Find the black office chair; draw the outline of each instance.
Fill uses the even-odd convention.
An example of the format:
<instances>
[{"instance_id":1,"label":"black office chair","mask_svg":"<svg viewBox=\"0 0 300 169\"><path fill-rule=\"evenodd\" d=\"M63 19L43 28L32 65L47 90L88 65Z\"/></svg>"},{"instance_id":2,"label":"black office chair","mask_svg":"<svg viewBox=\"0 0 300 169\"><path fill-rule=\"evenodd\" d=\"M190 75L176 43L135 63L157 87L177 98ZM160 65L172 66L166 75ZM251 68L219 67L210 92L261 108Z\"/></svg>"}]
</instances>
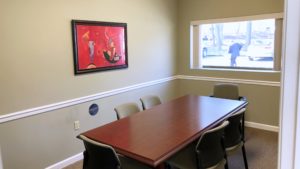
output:
<instances>
[{"instance_id":1,"label":"black office chair","mask_svg":"<svg viewBox=\"0 0 300 169\"><path fill-rule=\"evenodd\" d=\"M246 97L242 96L239 95L239 92L238 85L234 84L228 84L223 83L219 84L215 84L214 86L213 93L212 97L223 98L227 99L238 100L247 101ZM244 140L245 122L245 110L242 117L242 128L243 140Z\"/></svg>"},{"instance_id":2,"label":"black office chair","mask_svg":"<svg viewBox=\"0 0 300 169\"><path fill-rule=\"evenodd\" d=\"M126 103L121 105L120 105L114 108L115 111L117 115L117 118L118 120L134 114L140 112L140 109L136 103Z\"/></svg>"},{"instance_id":3,"label":"black office chair","mask_svg":"<svg viewBox=\"0 0 300 169\"><path fill-rule=\"evenodd\" d=\"M150 95L146 95L148 96L141 97L140 100L142 104L143 110L149 109L150 108L156 105L162 104L161 103L161 101L159 97L158 96Z\"/></svg>"},{"instance_id":4,"label":"black office chair","mask_svg":"<svg viewBox=\"0 0 300 169\"><path fill-rule=\"evenodd\" d=\"M113 148L111 146L94 141L82 135L79 135L78 138L82 139L85 147L83 165L83 169L136 169L151 169L151 168L147 166L136 161L121 155L117 154Z\"/></svg>"},{"instance_id":5,"label":"black office chair","mask_svg":"<svg viewBox=\"0 0 300 169\"><path fill-rule=\"evenodd\" d=\"M243 157L245 168L246 169L248 169L247 157L246 156L245 143L242 128L242 118L245 111L245 108L242 109L228 118L229 124L225 129L224 134L224 142L227 154L229 155L236 152L239 148L242 148Z\"/></svg>"},{"instance_id":6,"label":"black office chair","mask_svg":"<svg viewBox=\"0 0 300 169\"><path fill-rule=\"evenodd\" d=\"M214 128L203 133L199 139L197 143L193 143L189 145L185 148L177 153L169 159L168 158L167 163L171 166L176 167L182 169L216 169L221 167L227 169L228 169L227 162L227 157L223 141L224 131L225 127L230 123L227 120L220 125Z\"/></svg>"}]
</instances>

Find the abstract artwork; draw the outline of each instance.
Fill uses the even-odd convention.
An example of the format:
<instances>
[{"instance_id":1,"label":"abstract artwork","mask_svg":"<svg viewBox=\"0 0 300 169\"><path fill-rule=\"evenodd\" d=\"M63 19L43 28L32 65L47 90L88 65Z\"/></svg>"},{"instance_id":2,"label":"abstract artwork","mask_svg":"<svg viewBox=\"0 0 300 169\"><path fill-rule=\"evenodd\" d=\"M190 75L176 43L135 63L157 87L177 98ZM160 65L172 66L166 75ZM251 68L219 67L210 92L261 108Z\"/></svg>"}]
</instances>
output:
<instances>
[{"instance_id":1,"label":"abstract artwork","mask_svg":"<svg viewBox=\"0 0 300 169\"><path fill-rule=\"evenodd\" d=\"M116 69L124 68L128 68L127 47L127 24L125 23L106 22L92 21L72 20L73 45L74 55L74 64L75 74L79 74L100 71Z\"/></svg>"}]
</instances>

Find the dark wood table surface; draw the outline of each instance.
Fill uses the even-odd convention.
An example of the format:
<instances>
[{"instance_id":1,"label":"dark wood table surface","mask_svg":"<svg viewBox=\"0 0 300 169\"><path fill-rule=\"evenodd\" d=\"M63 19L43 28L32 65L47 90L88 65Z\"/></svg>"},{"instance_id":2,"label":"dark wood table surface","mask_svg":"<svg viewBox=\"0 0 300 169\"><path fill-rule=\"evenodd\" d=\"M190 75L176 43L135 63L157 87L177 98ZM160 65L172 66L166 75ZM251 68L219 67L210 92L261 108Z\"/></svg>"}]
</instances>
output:
<instances>
[{"instance_id":1,"label":"dark wood table surface","mask_svg":"<svg viewBox=\"0 0 300 169\"><path fill-rule=\"evenodd\" d=\"M93 140L110 145L119 153L147 164L153 167L157 167L172 155L184 147L198 138L202 133L228 118L233 113L246 106L249 102L243 101L230 100L204 96L186 95L138 113L134 115L102 126L83 133L82 134Z\"/></svg>"}]
</instances>

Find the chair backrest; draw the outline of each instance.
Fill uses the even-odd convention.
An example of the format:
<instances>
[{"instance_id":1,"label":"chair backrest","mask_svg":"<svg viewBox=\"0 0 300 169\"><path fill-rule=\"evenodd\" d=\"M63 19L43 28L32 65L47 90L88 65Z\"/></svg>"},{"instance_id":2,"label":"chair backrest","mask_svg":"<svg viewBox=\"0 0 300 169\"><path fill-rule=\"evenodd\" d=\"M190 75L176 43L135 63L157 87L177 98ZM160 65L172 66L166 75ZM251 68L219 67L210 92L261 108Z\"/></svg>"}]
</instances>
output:
<instances>
[{"instance_id":1,"label":"chair backrest","mask_svg":"<svg viewBox=\"0 0 300 169\"><path fill-rule=\"evenodd\" d=\"M217 84L214 86L213 95L215 97L228 99L239 100L239 94L238 85L232 84Z\"/></svg>"},{"instance_id":2,"label":"chair backrest","mask_svg":"<svg viewBox=\"0 0 300 169\"><path fill-rule=\"evenodd\" d=\"M140 112L140 110L137 104L135 103L126 103L121 105L120 105L114 108L115 111L117 115L117 118L120 119L124 118L133 114Z\"/></svg>"},{"instance_id":3,"label":"chair backrest","mask_svg":"<svg viewBox=\"0 0 300 169\"><path fill-rule=\"evenodd\" d=\"M225 140L224 138L224 143L226 148L235 146L242 142L243 140L242 122L242 120L246 109L244 108L242 109L236 113L230 116L227 120L229 121L229 125L225 128L224 134Z\"/></svg>"},{"instance_id":4,"label":"chair backrest","mask_svg":"<svg viewBox=\"0 0 300 169\"><path fill-rule=\"evenodd\" d=\"M161 104L161 101L159 97L158 96L148 95L149 96L145 96L141 98L140 99L140 100L142 104L143 110L149 109L150 108L156 105Z\"/></svg>"},{"instance_id":5,"label":"chair backrest","mask_svg":"<svg viewBox=\"0 0 300 169\"><path fill-rule=\"evenodd\" d=\"M79 135L78 138L82 139L85 147L83 165L83 169L100 169L98 168L107 169L119 169L121 168L121 164L119 159L115 151L111 146L103 144L100 143L92 140L82 135Z\"/></svg>"},{"instance_id":6,"label":"chair backrest","mask_svg":"<svg viewBox=\"0 0 300 169\"><path fill-rule=\"evenodd\" d=\"M198 142L196 146L197 160L198 164L198 168L208 168L214 166L219 163L225 158L226 160L226 153L223 141L224 131L225 127L230 123L227 121L225 121L220 125L203 133Z\"/></svg>"}]
</instances>

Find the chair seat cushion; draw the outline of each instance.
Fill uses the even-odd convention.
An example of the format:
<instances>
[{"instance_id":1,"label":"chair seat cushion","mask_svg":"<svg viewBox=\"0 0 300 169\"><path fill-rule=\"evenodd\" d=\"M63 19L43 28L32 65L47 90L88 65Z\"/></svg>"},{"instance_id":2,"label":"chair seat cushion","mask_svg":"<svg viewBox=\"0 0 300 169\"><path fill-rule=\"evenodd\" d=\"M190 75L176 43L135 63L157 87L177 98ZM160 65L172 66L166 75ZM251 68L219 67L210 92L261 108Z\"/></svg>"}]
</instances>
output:
<instances>
[{"instance_id":1,"label":"chair seat cushion","mask_svg":"<svg viewBox=\"0 0 300 169\"><path fill-rule=\"evenodd\" d=\"M226 161L224 158L223 160L219 162L219 163L214 166L207 168L208 169L224 169L224 164L225 166Z\"/></svg>"},{"instance_id":2,"label":"chair seat cushion","mask_svg":"<svg viewBox=\"0 0 300 169\"><path fill-rule=\"evenodd\" d=\"M182 169L197 169L197 161L195 151L195 144L192 144L190 145L179 152L166 161L168 162L167 163L174 167L176 167ZM224 159L217 164L211 167L210 167L206 169L224 169L224 164L225 166L226 160Z\"/></svg>"},{"instance_id":3,"label":"chair seat cushion","mask_svg":"<svg viewBox=\"0 0 300 169\"><path fill-rule=\"evenodd\" d=\"M243 146L243 141L242 141L238 144L230 147L226 147L227 156L228 155L230 155L234 153L238 150L241 149L239 148Z\"/></svg>"}]
</instances>

